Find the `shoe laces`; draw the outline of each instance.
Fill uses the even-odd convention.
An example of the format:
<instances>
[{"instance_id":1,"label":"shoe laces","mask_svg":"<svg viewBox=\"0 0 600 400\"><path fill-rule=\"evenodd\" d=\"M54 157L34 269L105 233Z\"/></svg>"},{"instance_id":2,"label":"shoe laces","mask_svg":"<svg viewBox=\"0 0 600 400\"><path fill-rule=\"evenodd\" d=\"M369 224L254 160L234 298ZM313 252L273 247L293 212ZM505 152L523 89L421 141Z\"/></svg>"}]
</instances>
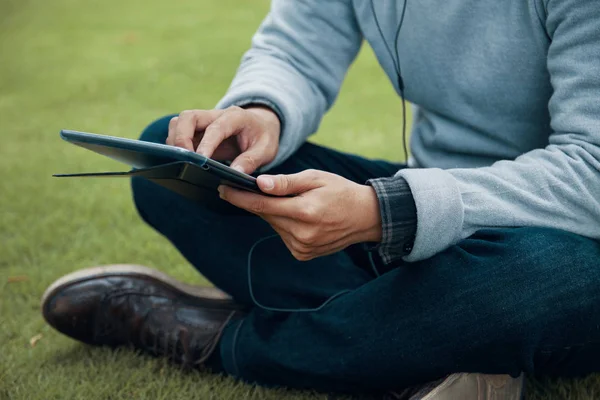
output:
<instances>
[{"instance_id":1,"label":"shoe laces","mask_svg":"<svg viewBox=\"0 0 600 400\"><path fill-rule=\"evenodd\" d=\"M178 323L168 328L158 323L150 321L151 315L159 309L149 306L143 317L139 317L137 321L131 320L131 314L138 315L140 313L130 312L136 308L132 302L134 297L155 297L155 295L124 290L106 295L99 301L99 312L94 331L94 341L109 345L120 345L129 344L147 351L157 356L163 356L191 367L204 363L213 352L227 325L238 311L233 309L211 336L206 337L206 331L199 328L190 328L184 324ZM197 348L202 348L199 355L195 355ZM170 299L170 301L179 302L176 300Z\"/></svg>"},{"instance_id":2,"label":"shoe laces","mask_svg":"<svg viewBox=\"0 0 600 400\"><path fill-rule=\"evenodd\" d=\"M106 344L114 344L112 342L118 342L116 338L130 342L132 337L131 321L126 321L127 310L133 307L130 303L131 297L137 295L144 295L140 293L134 293L124 290L103 295L98 304L98 315L96 319L96 325L94 329L94 340L100 343L108 341ZM107 340L105 339L113 338L113 340Z\"/></svg>"}]
</instances>

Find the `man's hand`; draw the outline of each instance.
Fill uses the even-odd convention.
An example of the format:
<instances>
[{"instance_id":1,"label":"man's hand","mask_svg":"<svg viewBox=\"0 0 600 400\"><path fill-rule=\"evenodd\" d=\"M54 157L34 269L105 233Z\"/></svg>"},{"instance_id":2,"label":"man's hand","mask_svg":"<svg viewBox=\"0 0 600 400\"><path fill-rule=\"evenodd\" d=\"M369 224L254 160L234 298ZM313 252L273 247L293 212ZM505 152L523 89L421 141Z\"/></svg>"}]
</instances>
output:
<instances>
[{"instance_id":1,"label":"man's hand","mask_svg":"<svg viewBox=\"0 0 600 400\"><path fill-rule=\"evenodd\" d=\"M231 107L224 110L190 110L184 111L170 121L167 144L184 148L218 160L233 160L232 167L246 173L251 174L258 168L268 163L274 159L278 149L280 132L280 122L276 114L268 108L258 106L252 108L244 109L237 107Z\"/></svg>"},{"instance_id":2,"label":"man's hand","mask_svg":"<svg viewBox=\"0 0 600 400\"><path fill-rule=\"evenodd\" d=\"M299 260L304 261L339 251L354 243L365 242L379 242L381 238L381 224L379 206L375 191L370 186L360 185L334 174L313 170L307 170L293 175L262 175L258 177L258 185L263 192L278 196L296 195L292 197L272 197L240 190L227 186L220 186L219 190L221 198L236 206L258 215L267 221L280 235L293 256Z\"/></svg>"}]
</instances>

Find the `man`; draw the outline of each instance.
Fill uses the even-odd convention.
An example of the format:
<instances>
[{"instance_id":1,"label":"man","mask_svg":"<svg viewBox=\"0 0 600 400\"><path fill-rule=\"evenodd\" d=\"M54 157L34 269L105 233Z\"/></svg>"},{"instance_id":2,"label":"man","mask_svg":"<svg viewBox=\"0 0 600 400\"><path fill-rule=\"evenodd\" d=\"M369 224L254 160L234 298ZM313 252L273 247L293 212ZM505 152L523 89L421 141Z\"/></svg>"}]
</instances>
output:
<instances>
[{"instance_id":1,"label":"man","mask_svg":"<svg viewBox=\"0 0 600 400\"><path fill-rule=\"evenodd\" d=\"M427 398L478 398L484 389L493 397L518 398L521 381L486 374L519 376L523 372L558 376L584 375L600 369L600 151L600 3L593 0L464 1L275 0L229 90L215 110L192 110L156 121L145 130L140 139L183 147L217 159L233 160L232 166L247 173L262 172L257 183L269 197L221 186L222 199L253 214L215 214L143 179L132 180L134 200L142 217L180 250L192 265L232 299L216 291L194 289L143 267L116 266L85 271L60 279L46 292L43 304L45 318L60 331L89 344L128 345L190 365L202 365L250 382L336 392L387 391L430 382L429 388L441 383ZM412 157L407 167L383 161L374 161L305 143L333 102L363 39L369 43L399 94L417 106L411 138Z\"/></svg>"}]
</instances>

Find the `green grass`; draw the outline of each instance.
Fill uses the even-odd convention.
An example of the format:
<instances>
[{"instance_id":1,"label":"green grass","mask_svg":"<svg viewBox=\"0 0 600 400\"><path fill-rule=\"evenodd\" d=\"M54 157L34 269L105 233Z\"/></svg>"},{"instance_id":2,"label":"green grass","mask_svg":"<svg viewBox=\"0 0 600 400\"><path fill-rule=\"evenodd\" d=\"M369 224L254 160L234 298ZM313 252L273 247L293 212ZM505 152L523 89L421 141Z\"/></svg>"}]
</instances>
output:
<instances>
[{"instance_id":1,"label":"green grass","mask_svg":"<svg viewBox=\"0 0 600 400\"><path fill-rule=\"evenodd\" d=\"M181 279L202 284L203 280L165 240L142 223L134 211L127 181L115 180L60 180L49 177L56 172L109 170L121 168L116 163L66 144L57 138L59 129L70 128L135 138L146 124L159 116L189 108L211 108L225 91L252 34L268 9L267 1L203 0L148 1L144 0L3 0L0 4L0 178L0 399L108 399L131 398L168 399L295 399L324 398L316 394L261 389L239 383L227 378L183 371L160 360L151 359L125 350L117 352L85 347L54 332L44 323L39 311L39 298L46 286L61 275L86 266L123 262L133 262L157 267ZM401 155L400 128L400 103L369 49L365 48L352 68L336 106L326 118L315 141L368 156L396 159ZM580 381L529 381L530 399L594 398L600 387L596 377ZM28 340L41 333L42 337L33 348ZM20 282L11 281L18 276L24 277Z\"/></svg>"}]
</instances>

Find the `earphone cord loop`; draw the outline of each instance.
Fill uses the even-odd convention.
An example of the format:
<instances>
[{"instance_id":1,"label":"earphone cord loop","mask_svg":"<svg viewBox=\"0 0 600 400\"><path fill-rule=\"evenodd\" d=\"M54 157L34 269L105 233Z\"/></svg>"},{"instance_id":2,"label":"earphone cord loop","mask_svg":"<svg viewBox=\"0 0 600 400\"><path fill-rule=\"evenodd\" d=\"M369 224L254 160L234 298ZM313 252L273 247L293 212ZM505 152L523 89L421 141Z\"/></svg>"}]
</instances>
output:
<instances>
[{"instance_id":1,"label":"earphone cord loop","mask_svg":"<svg viewBox=\"0 0 600 400\"><path fill-rule=\"evenodd\" d=\"M254 305L266 311L283 312L291 313L308 312L316 312L322 309L337 298L352 291L349 289L340 291L329 297L320 306L313 308L283 308L267 306L259 302L255 295L252 280L252 256L258 245L263 243L270 239L278 238L279 234L274 234L274 235L263 237L253 244L249 251L247 261L247 276L249 296ZM380 276L375 265L371 252L367 252L371 266L376 276Z\"/></svg>"}]
</instances>

